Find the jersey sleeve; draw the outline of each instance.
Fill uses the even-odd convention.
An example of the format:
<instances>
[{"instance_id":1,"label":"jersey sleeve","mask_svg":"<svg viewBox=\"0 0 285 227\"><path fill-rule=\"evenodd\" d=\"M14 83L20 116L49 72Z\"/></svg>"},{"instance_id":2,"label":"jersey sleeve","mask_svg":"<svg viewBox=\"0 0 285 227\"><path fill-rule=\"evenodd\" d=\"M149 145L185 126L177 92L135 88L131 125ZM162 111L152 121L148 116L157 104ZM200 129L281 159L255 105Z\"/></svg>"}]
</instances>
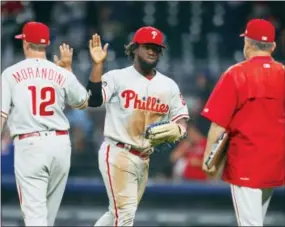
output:
<instances>
[{"instance_id":1,"label":"jersey sleeve","mask_svg":"<svg viewBox=\"0 0 285 227\"><path fill-rule=\"evenodd\" d=\"M189 115L187 106L185 101L176 83L173 87L173 92L170 104L170 120L174 122L175 122L183 118L189 119Z\"/></svg>"},{"instance_id":2,"label":"jersey sleeve","mask_svg":"<svg viewBox=\"0 0 285 227\"><path fill-rule=\"evenodd\" d=\"M225 128L228 128L233 116L237 106L238 95L236 86L235 85L233 77L229 72L225 72L227 73L223 74L217 83L201 113L202 116L219 125Z\"/></svg>"},{"instance_id":3,"label":"jersey sleeve","mask_svg":"<svg viewBox=\"0 0 285 227\"><path fill-rule=\"evenodd\" d=\"M5 71L4 71L1 77L1 90L2 92L1 97L2 101L1 106L1 115L2 117L7 118L10 111L10 110L12 103L12 94L11 87L8 80L5 75Z\"/></svg>"},{"instance_id":4,"label":"jersey sleeve","mask_svg":"<svg viewBox=\"0 0 285 227\"><path fill-rule=\"evenodd\" d=\"M110 72L106 72L102 77L102 91L103 103L108 103L115 92L114 74L115 73Z\"/></svg>"},{"instance_id":5,"label":"jersey sleeve","mask_svg":"<svg viewBox=\"0 0 285 227\"><path fill-rule=\"evenodd\" d=\"M66 100L67 104L74 108L79 108L85 104L88 100L89 96L87 91L82 84L81 84L73 73L67 72L68 73L67 78L67 84L65 87L66 96Z\"/></svg>"}]
</instances>

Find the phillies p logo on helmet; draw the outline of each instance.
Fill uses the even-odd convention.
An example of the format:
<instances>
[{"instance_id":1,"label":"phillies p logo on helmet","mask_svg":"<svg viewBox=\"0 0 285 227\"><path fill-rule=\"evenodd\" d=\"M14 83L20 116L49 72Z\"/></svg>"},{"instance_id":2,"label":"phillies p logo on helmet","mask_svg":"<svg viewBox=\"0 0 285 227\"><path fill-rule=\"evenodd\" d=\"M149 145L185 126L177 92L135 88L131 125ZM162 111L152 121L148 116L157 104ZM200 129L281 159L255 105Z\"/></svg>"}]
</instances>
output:
<instances>
[{"instance_id":1,"label":"phillies p logo on helmet","mask_svg":"<svg viewBox=\"0 0 285 227\"><path fill-rule=\"evenodd\" d=\"M152 31L151 33L152 35L152 39L155 39L158 34L156 31Z\"/></svg>"}]
</instances>

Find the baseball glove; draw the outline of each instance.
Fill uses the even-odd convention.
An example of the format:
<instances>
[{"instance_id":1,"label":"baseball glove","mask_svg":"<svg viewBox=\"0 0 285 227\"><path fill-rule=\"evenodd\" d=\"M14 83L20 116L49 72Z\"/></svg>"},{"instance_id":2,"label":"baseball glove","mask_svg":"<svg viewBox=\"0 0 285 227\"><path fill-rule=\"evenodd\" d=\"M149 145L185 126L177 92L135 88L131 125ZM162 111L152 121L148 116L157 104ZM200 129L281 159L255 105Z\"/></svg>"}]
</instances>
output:
<instances>
[{"instance_id":1,"label":"baseball glove","mask_svg":"<svg viewBox=\"0 0 285 227\"><path fill-rule=\"evenodd\" d=\"M154 147L164 144L171 148L175 144L183 139L187 137L186 129L180 125L173 122L166 121L162 122L154 123L148 126L145 132L145 138L149 140L150 144Z\"/></svg>"}]
</instances>

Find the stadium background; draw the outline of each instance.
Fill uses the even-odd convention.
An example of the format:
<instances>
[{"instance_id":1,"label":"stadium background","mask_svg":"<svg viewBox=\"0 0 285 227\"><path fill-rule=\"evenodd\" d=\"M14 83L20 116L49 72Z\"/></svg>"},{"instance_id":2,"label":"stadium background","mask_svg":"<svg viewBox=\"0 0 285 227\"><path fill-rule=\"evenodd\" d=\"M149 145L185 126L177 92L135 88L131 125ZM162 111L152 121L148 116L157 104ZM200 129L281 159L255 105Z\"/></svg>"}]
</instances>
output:
<instances>
[{"instance_id":1,"label":"stadium background","mask_svg":"<svg viewBox=\"0 0 285 227\"><path fill-rule=\"evenodd\" d=\"M228 186L217 179L199 179L194 173L186 178L181 171L185 162L195 165L195 161L199 160L209 123L205 120L199 117L200 110L220 75L227 67L243 59L242 51L243 41L238 35L244 31L246 22L251 18L266 18L273 22L277 29L277 50L274 54L275 59L285 63L285 2L245 2L241 1L205 2L134 2L43 2L19 2L1 2L1 70L23 59L21 43L13 39L14 35L20 32L24 23L33 20L44 22L50 26L52 34L52 43L48 50L49 60L57 51L58 46L63 40L75 48L73 70L82 83L86 84L89 76L91 64L88 51L88 40L95 31L102 35L103 43L110 42L108 58L105 67L105 71L131 64L124 54L124 45L129 42L136 29L145 25L151 25L158 28L164 33L167 47L157 68L172 78L178 83L187 102L192 119L192 124L189 131L189 138L172 151L155 153L151 159L149 183L137 214L136 225L163 226L177 225L182 226L211 226L215 225L224 226L236 224ZM104 108L80 111L67 108L66 113L72 126L70 131L73 145L72 163L68 185L57 220L57 225L91 226L95 221L107 208L107 198L98 168L97 151L103 138ZM1 140L1 181L2 225L22 225L21 213L19 208L13 172L13 145L7 128ZM284 210L285 199L283 189L278 189L273 197L266 222L272 225L285 225ZM190 155L178 157L180 151Z\"/></svg>"}]
</instances>

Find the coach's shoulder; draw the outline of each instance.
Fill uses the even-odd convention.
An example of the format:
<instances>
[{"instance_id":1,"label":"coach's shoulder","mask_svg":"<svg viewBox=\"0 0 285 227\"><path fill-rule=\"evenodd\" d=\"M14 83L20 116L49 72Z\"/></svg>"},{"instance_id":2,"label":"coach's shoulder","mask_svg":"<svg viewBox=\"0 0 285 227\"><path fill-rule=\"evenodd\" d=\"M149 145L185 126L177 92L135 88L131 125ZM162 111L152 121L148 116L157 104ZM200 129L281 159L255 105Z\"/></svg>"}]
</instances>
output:
<instances>
[{"instance_id":1,"label":"coach's shoulder","mask_svg":"<svg viewBox=\"0 0 285 227\"><path fill-rule=\"evenodd\" d=\"M243 61L238 63L237 63L229 67L224 73L225 75L229 75L234 74L238 72L242 71L247 62L248 61Z\"/></svg>"},{"instance_id":2,"label":"coach's shoulder","mask_svg":"<svg viewBox=\"0 0 285 227\"><path fill-rule=\"evenodd\" d=\"M280 62L276 61L273 62L277 65L279 66L277 67L279 67L284 70L285 70L285 65Z\"/></svg>"},{"instance_id":3,"label":"coach's shoulder","mask_svg":"<svg viewBox=\"0 0 285 227\"><path fill-rule=\"evenodd\" d=\"M229 67L221 74L220 78L219 78L217 83L226 83L231 81L235 81L242 76L239 76L242 74L245 62L244 60L243 62L237 63Z\"/></svg>"}]
</instances>

